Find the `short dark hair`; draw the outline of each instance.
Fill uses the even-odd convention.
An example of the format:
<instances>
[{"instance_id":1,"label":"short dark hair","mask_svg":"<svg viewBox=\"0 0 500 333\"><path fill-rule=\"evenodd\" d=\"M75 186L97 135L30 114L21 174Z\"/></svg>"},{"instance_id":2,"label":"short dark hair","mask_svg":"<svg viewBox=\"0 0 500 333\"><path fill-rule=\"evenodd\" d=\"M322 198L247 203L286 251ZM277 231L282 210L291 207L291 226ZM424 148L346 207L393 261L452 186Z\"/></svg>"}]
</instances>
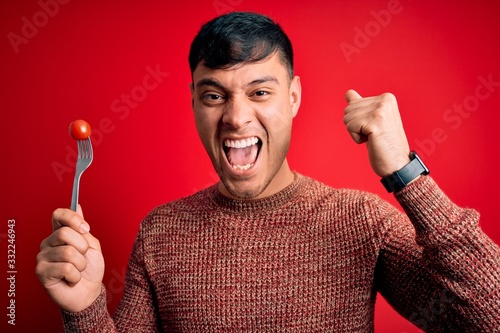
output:
<instances>
[{"instance_id":1,"label":"short dark hair","mask_svg":"<svg viewBox=\"0 0 500 333\"><path fill-rule=\"evenodd\" d=\"M277 51L291 78L294 74L293 63L293 51L291 42L280 26L268 17L261 14L249 12L232 12L216 18L204 24L192 42L189 57L189 63L192 76L198 64L202 63L207 67L213 69L225 69L241 63L261 61Z\"/></svg>"}]
</instances>

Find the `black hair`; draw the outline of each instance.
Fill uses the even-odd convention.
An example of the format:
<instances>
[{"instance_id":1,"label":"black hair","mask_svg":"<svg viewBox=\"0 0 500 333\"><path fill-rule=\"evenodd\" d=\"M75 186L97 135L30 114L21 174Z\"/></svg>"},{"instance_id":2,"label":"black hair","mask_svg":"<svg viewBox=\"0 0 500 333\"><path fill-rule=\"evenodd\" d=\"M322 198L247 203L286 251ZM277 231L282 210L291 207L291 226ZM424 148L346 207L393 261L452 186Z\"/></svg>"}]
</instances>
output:
<instances>
[{"instance_id":1,"label":"black hair","mask_svg":"<svg viewBox=\"0 0 500 333\"><path fill-rule=\"evenodd\" d=\"M261 61L277 51L291 78L293 77L293 51L291 42L280 26L268 17L260 14L248 12L232 12L216 18L204 24L192 42L189 57L189 63L192 75L199 63L211 69L225 69L241 63Z\"/></svg>"}]
</instances>

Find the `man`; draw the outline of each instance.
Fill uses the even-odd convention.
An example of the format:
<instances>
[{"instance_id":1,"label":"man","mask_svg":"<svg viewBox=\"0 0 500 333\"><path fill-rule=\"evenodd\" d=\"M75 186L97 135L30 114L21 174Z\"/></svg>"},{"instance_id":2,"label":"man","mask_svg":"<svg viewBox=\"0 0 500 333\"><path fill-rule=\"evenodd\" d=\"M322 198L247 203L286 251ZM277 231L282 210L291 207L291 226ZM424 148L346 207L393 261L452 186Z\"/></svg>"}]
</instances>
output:
<instances>
[{"instance_id":1,"label":"man","mask_svg":"<svg viewBox=\"0 0 500 333\"><path fill-rule=\"evenodd\" d=\"M500 328L500 249L478 228L478 213L455 206L437 186L418 157L410 152L394 95L388 94L364 98L352 89L346 93L345 125L356 143L366 143L372 168L405 209L407 216L373 195L358 191L334 189L290 170L286 159L293 120L300 106L301 86L299 77L294 75L292 45L281 28L267 17L251 13L231 13L212 20L203 27L192 43L189 59L192 75L192 104L199 136L221 180L218 184L188 197L157 207L142 222L129 262L123 297L113 318L107 313L103 282L104 262L97 239L92 236L80 208L77 213L60 208L53 213L53 234L42 242L37 267L39 279L51 297L62 309L66 330L73 332L285 332L372 332L375 297L378 291L403 315L423 329L430 331L492 332Z\"/></svg>"}]
</instances>

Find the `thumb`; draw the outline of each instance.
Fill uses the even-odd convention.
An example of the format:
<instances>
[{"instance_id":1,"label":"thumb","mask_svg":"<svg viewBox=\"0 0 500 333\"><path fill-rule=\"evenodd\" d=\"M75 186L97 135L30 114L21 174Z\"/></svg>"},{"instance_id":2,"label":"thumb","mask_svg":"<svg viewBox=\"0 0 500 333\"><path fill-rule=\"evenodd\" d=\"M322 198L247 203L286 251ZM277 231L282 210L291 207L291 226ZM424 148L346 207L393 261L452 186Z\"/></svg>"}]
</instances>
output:
<instances>
[{"instance_id":1,"label":"thumb","mask_svg":"<svg viewBox=\"0 0 500 333\"><path fill-rule=\"evenodd\" d=\"M82 230L84 234L89 233L90 229L90 227L88 223L84 220L84 216L82 208L80 204L77 204L77 208L76 213L81 216L84 221L80 227L80 230Z\"/></svg>"},{"instance_id":2,"label":"thumb","mask_svg":"<svg viewBox=\"0 0 500 333\"><path fill-rule=\"evenodd\" d=\"M362 96L358 94L355 90L351 89L345 93L345 98L348 103L362 98Z\"/></svg>"}]
</instances>

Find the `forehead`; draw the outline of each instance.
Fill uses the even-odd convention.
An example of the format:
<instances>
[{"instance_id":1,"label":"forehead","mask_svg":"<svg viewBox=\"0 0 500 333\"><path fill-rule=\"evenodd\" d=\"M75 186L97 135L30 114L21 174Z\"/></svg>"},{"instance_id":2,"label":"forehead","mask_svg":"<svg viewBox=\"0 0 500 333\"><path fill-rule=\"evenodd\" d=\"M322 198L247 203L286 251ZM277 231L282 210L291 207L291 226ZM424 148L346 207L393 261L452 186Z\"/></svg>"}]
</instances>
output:
<instances>
[{"instance_id":1,"label":"forehead","mask_svg":"<svg viewBox=\"0 0 500 333\"><path fill-rule=\"evenodd\" d=\"M223 69L214 69L206 67L201 63L198 65L193 73L193 83L195 88L199 82L210 80L215 81L226 87L237 86L243 86L262 77L274 77L279 84L282 84L286 82L288 78L288 74L287 69L281 60L278 54L275 53L259 62L247 62Z\"/></svg>"}]
</instances>

